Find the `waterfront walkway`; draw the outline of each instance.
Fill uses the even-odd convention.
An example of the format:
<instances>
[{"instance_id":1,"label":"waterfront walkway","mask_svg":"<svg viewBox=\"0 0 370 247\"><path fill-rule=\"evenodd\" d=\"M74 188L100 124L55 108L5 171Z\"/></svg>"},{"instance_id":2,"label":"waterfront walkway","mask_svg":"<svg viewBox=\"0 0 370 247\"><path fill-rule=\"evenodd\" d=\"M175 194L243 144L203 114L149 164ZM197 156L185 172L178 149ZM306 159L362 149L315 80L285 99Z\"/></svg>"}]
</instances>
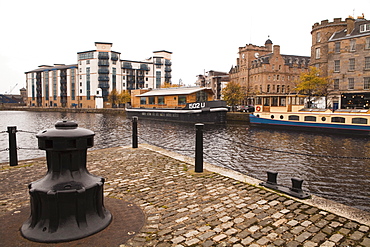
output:
<instances>
[{"instance_id":1,"label":"waterfront walkway","mask_svg":"<svg viewBox=\"0 0 370 247\"><path fill-rule=\"evenodd\" d=\"M204 173L194 173L193 159L148 145L140 145L138 149L127 147L118 147L88 152L88 169L90 173L106 178L104 194L107 200L120 200L134 204L144 212L145 223L139 232L126 232L122 229L122 240L117 246L243 246L307 246L370 246L370 214L362 211L351 208L315 197L309 200L301 201L258 187L259 181L226 169L219 168L206 163ZM29 206L28 184L44 176L46 171L45 158L23 161L16 167L10 167L6 164L0 164L0 218L19 213ZM35 245L19 236L18 241L24 241L19 246L85 246L82 244L74 245L74 241L57 245L49 244ZM121 220L112 211L113 221ZM0 244L6 236L0 232ZM108 244L98 246L112 246ZM109 235L106 241L109 243Z\"/></svg>"}]
</instances>

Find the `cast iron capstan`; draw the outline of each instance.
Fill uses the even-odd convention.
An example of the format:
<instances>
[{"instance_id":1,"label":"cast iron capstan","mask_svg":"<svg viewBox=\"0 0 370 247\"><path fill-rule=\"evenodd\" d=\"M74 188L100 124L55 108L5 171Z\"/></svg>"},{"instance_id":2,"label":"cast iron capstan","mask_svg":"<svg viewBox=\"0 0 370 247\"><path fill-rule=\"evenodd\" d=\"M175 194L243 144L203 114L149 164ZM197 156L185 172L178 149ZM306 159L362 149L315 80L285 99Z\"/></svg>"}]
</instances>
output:
<instances>
[{"instance_id":1,"label":"cast iron capstan","mask_svg":"<svg viewBox=\"0 0 370 247\"><path fill-rule=\"evenodd\" d=\"M61 121L56 123L55 129L51 129L45 130L37 134L39 149L46 150L47 166L48 170L46 176L38 181L32 182L29 186L29 190L31 201L31 214L29 219L25 222L21 228L21 232L24 237L30 240L38 242L64 242L86 237L102 230L108 226L112 220L112 216L109 211L105 209L103 201L103 192L104 178L92 175L88 171L86 167L87 155L87 148L94 146L94 132L90 130L78 127L77 122Z\"/></svg>"}]
</instances>

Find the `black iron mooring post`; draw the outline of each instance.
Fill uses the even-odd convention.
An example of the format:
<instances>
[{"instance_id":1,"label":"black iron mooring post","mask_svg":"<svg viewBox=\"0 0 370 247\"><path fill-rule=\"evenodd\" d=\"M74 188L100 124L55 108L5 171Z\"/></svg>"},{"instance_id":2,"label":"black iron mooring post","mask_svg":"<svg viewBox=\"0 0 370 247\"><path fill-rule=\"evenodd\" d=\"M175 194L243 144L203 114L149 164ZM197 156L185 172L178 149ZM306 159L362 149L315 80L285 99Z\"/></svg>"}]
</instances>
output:
<instances>
[{"instance_id":1,"label":"black iron mooring post","mask_svg":"<svg viewBox=\"0 0 370 247\"><path fill-rule=\"evenodd\" d=\"M199 172L199 173L203 172L203 130L204 124L203 124L197 123L199 124L195 124L196 128L196 143L195 147L196 151L195 156L195 172Z\"/></svg>"},{"instance_id":2,"label":"black iron mooring post","mask_svg":"<svg viewBox=\"0 0 370 247\"><path fill-rule=\"evenodd\" d=\"M16 166L18 165L17 152L16 141L16 137L17 127L15 126L8 126L7 129L8 134L9 138L9 162L10 166Z\"/></svg>"},{"instance_id":3,"label":"black iron mooring post","mask_svg":"<svg viewBox=\"0 0 370 247\"><path fill-rule=\"evenodd\" d=\"M132 148L138 148L138 134L137 127L138 117L134 116L132 119Z\"/></svg>"}]
</instances>

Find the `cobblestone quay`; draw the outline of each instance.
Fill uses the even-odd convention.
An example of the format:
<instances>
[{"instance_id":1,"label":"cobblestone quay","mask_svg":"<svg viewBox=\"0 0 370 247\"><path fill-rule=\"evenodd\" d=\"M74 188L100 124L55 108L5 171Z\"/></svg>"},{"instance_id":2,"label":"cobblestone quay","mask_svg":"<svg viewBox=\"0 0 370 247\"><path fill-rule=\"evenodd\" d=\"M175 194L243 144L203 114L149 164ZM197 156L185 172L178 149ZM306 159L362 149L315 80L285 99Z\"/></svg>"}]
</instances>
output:
<instances>
[{"instance_id":1,"label":"cobblestone quay","mask_svg":"<svg viewBox=\"0 0 370 247\"><path fill-rule=\"evenodd\" d=\"M124 247L130 246L246 246L370 246L370 213L351 208L329 201L315 197L302 201L259 187L259 181L226 169L204 164L204 173L194 173L193 159L148 145L139 145L139 148L119 147L88 152L88 170L93 174L106 178L104 194L107 200L113 198L129 202L141 208L145 215L145 223L139 232L133 233L131 239L123 239L118 246ZM11 167L7 164L0 164L0 218L10 214L15 215L29 206L28 184L44 176L46 172L46 162L44 158L22 161L17 167ZM76 246L73 241L59 244L41 244L53 246ZM0 245L6 236L0 233Z\"/></svg>"}]
</instances>

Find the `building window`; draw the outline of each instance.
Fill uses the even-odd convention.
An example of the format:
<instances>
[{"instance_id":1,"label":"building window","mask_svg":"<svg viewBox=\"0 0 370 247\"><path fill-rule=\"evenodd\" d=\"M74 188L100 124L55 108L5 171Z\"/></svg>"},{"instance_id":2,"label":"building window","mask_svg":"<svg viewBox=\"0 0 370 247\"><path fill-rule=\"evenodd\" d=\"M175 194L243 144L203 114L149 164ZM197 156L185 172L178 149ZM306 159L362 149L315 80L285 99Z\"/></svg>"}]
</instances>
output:
<instances>
[{"instance_id":1,"label":"building window","mask_svg":"<svg viewBox=\"0 0 370 247\"><path fill-rule=\"evenodd\" d=\"M354 78L348 78L348 89L354 89Z\"/></svg>"},{"instance_id":2,"label":"building window","mask_svg":"<svg viewBox=\"0 0 370 247\"><path fill-rule=\"evenodd\" d=\"M315 57L316 59L320 59L320 48L316 48L315 51Z\"/></svg>"},{"instance_id":3,"label":"building window","mask_svg":"<svg viewBox=\"0 0 370 247\"><path fill-rule=\"evenodd\" d=\"M366 40L365 45L365 49L370 49L370 37L367 37Z\"/></svg>"},{"instance_id":4,"label":"building window","mask_svg":"<svg viewBox=\"0 0 370 247\"><path fill-rule=\"evenodd\" d=\"M334 72L340 72L340 60L335 60L334 63Z\"/></svg>"},{"instance_id":5,"label":"building window","mask_svg":"<svg viewBox=\"0 0 370 247\"><path fill-rule=\"evenodd\" d=\"M360 26L360 32L363 32L370 31L370 23L368 24L364 24Z\"/></svg>"},{"instance_id":6,"label":"building window","mask_svg":"<svg viewBox=\"0 0 370 247\"><path fill-rule=\"evenodd\" d=\"M334 79L334 90L339 90L339 79Z\"/></svg>"},{"instance_id":7,"label":"building window","mask_svg":"<svg viewBox=\"0 0 370 247\"><path fill-rule=\"evenodd\" d=\"M161 84L161 71L156 71L156 88L160 88Z\"/></svg>"},{"instance_id":8,"label":"building window","mask_svg":"<svg viewBox=\"0 0 370 247\"><path fill-rule=\"evenodd\" d=\"M282 85L281 89L282 93L285 93L285 85Z\"/></svg>"},{"instance_id":9,"label":"building window","mask_svg":"<svg viewBox=\"0 0 370 247\"><path fill-rule=\"evenodd\" d=\"M140 97L140 105L145 105L146 103L146 97Z\"/></svg>"},{"instance_id":10,"label":"building window","mask_svg":"<svg viewBox=\"0 0 370 247\"><path fill-rule=\"evenodd\" d=\"M86 60L86 64L90 64L90 60Z\"/></svg>"},{"instance_id":11,"label":"building window","mask_svg":"<svg viewBox=\"0 0 370 247\"><path fill-rule=\"evenodd\" d=\"M276 89L277 87L277 93L280 93L280 85L277 85Z\"/></svg>"},{"instance_id":12,"label":"building window","mask_svg":"<svg viewBox=\"0 0 370 247\"><path fill-rule=\"evenodd\" d=\"M365 68L366 70L370 69L370 57L365 57Z\"/></svg>"},{"instance_id":13,"label":"building window","mask_svg":"<svg viewBox=\"0 0 370 247\"><path fill-rule=\"evenodd\" d=\"M364 77L364 89L370 89L370 77Z\"/></svg>"},{"instance_id":14,"label":"building window","mask_svg":"<svg viewBox=\"0 0 370 247\"><path fill-rule=\"evenodd\" d=\"M270 84L268 84L267 87L267 93L271 92L270 91Z\"/></svg>"},{"instance_id":15,"label":"building window","mask_svg":"<svg viewBox=\"0 0 370 247\"><path fill-rule=\"evenodd\" d=\"M350 43L350 51L355 51L356 49L356 40L351 40Z\"/></svg>"},{"instance_id":16,"label":"building window","mask_svg":"<svg viewBox=\"0 0 370 247\"><path fill-rule=\"evenodd\" d=\"M90 78L90 67L86 67L86 92L87 100L90 100L91 99L90 95L91 96L90 90L91 88L90 81L91 83Z\"/></svg>"},{"instance_id":17,"label":"building window","mask_svg":"<svg viewBox=\"0 0 370 247\"><path fill-rule=\"evenodd\" d=\"M340 47L341 43L339 42L335 42L335 51L336 53L340 53Z\"/></svg>"},{"instance_id":18,"label":"building window","mask_svg":"<svg viewBox=\"0 0 370 247\"><path fill-rule=\"evenodd\" d=\"M354 71L355 69L355 60L356 59L352 58L350 59L349 60L349 71Z\"/></svg>"},{"instance_id":19,"label":"building window","mask_svg":"<svg viewBox=\"0 0 370 247\"><path fill-rule=\"evenodd\" d=\"M321 34L322 33L318 32L316 34L316 41L318 44L321 40Z\"/></svg>"}]
</instances>

